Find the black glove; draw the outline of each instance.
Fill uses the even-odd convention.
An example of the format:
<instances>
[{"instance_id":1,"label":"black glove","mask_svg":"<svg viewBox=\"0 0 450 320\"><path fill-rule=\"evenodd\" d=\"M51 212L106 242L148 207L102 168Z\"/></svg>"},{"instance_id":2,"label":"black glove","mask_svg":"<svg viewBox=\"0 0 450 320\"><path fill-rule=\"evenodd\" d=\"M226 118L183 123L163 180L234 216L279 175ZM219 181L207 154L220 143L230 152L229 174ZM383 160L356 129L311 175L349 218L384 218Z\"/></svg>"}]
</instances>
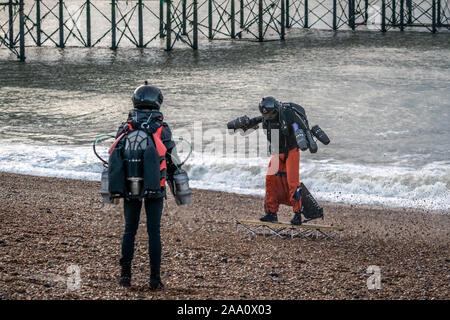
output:
<instances>
[{"instance_id":1,"label":"black glove","mask_svg":"<svg viewBox=\"0 0 450 320\"><path fill-rule=\"evenodd\" d=\"M250 121L249 117L245 115L246 116L240 117L227 123L227 128L230 129L236 130L241 129L245 131L247 130L250 123Z\"/></svg>"}]
</instances>

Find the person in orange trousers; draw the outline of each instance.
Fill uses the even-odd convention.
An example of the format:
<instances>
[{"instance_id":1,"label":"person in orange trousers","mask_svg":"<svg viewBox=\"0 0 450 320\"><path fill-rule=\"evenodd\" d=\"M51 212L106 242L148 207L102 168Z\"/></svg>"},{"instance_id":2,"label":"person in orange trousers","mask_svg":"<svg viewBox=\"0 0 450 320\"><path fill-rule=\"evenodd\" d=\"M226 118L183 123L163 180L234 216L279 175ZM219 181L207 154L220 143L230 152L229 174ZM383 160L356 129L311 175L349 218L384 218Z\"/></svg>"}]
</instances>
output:
<instances>
[{"instance_id":1,"label":"person in orange trousers","mask_svg":"<svg viewBox=\"0 0 450 320\"><path fill-rule=\"evenodd\" d=\"M262 115L261 120L268 139L271 158L266 178L265 207L265 216L259 219L264 222L277 222L278 218L277 214L280 204L291 206L294 213L291 224L298 225L302 224L301 214L303 213L302 199L301 195L302 191L302 185L299 179L299 170L300 152L299 148L306 150L308 145L304 131L299 129L299 123L307 124L306 114L303 108L299 105L292 103L282 103L271 97L267 97L262 99L259 105L259 109Z\"/></svg>"},{"instance_id":2,"label":"person in orange trousers","mask_svg":"<svg viewBox=\"0 0 450 320\"><path fill-rule=\"evenodd\" d=\"M312 135L324 144L330 143L328 136L317 125L310 129L304 108L294 103L282 103L271 97L264 97L258 106L262 115L251 119L246 116L241 117L227 123L227 128L233 132L240 129L244 131L251 129L257 129L260 123L266 132L271 158L266 178L265 207L265 215L259 219L264 222L278 222L277 214L280 204L291 206L295 214L290 223L297 226L302 224L302 214L309 220L323 217L323 210L299 179L299 171L300 151L308 150L312 153L317 152L318 147Z\"/></svg>"}]
</instances>

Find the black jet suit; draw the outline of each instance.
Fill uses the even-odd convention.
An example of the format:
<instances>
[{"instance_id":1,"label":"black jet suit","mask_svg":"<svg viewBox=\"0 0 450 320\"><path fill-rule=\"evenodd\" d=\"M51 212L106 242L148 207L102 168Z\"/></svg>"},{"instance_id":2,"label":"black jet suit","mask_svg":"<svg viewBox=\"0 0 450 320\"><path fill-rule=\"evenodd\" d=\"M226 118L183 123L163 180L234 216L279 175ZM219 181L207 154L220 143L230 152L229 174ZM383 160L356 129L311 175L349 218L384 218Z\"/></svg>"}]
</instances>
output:
<instances>
[{"instance_id":1,"label":"black jet suit","mask_svg":"<svg viewBox=\"0 0 450 320\"><path fill-rule=\"evenodd\" d=\"M163 202L166 190L159 198L144 198L147 223L148 241L148 249L150 261L150 268L151 270L150 279L156 280L160 281L161 251L160 224L163 207ZM139 223L142 204L142 200L138 199L128 199L124 197L124 206L125 228L123 235L120 264L123 270L129 270L132 262L134 251L135 238ZM169 179L177 168L173 162L170 155L175 146L169 126L164 122L162 122L161 140L166 148L167 175ZM116 138L127 130L129 121L121 125L117 133ZM130 112L129 120L133 112L144 112L136 109Z\"/></svg>"}]
</instances>

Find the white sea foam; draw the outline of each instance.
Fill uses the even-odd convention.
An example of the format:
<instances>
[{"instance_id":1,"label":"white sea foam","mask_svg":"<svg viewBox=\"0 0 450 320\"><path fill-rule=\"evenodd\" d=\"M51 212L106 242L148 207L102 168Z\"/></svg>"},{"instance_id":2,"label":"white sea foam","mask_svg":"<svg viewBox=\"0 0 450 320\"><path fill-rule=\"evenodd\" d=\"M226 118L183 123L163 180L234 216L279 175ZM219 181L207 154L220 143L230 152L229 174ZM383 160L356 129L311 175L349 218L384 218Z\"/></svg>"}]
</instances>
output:
<instances>
[{"instance_id":1,"label":"white sea foam","mask_svg":"<svg viewBox=\"0 0 450 320\"><path fill-rule=\"evenodd\" d=\"M387 206L392 207L408 207L448 211L450 207L450 162L434 162L419 168L392 165L382 166L344 163L331 160L314 161L302 162L300 169L301 179L317 199L326 201ZM60 177L89 180L99 180L102 165L94 155L90 146L65 146L7 145L3 144L0 148L0 171L55 177ZM194 153L186 166L191 179L191 186L197 188L224 191L245 194L264 195L266 166L269 158L220 158ZM100 148L101 154L106 155L106 148Z\"/></svg>"}]
</instances>

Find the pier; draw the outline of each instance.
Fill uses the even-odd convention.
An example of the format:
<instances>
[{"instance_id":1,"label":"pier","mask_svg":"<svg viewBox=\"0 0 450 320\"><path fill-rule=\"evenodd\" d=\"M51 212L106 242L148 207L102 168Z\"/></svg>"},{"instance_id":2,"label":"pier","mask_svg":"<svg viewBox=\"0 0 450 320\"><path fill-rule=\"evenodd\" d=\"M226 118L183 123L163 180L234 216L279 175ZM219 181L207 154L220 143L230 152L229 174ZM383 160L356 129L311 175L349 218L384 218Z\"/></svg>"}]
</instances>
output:
<instances>
[{"instance_id":1,"label":"pier","mask_svg":"<svg viewBox=\"0 0 450 320\"><path fill-rule=\"evenodd\" d=\"M210 41L227 39L253 41L285 40L289 29L316 29L336 31L345 30L355 31L364 30L384 32L396 30L402 32L408 31L445 32L450 30L450 0L155 0L0 0L0 50L9 50L21 61L26 61L26 47L54 46L59 48L72 47L108 47L114 50L125 45L143 48L154 46L161 47L169 51L178 46L187 46L195 50L199 49L199 37Z\"/></svg>"}]
</instances>

